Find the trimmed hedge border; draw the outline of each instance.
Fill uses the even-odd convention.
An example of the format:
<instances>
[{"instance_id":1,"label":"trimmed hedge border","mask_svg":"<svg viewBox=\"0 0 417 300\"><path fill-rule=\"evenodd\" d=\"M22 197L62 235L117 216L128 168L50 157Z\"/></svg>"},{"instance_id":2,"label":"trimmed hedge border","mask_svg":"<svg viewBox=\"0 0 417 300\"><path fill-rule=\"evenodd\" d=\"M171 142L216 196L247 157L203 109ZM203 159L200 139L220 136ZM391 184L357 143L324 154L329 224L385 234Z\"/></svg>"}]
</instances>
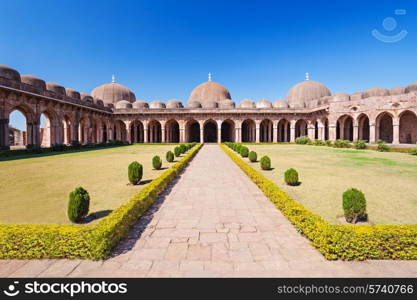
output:
<instances>
[{"instance_id":1,"label":"trimmed hedge border","mask_svg":"<svg viewBox=\"0 0 417 300\"><path fill-rule=\"evenodd\" d=\"M117 208L95 225L50 225L0 224L0 259L28 259L53 258L88 259L97 260L106 258L112 249L121 239L127 235L128 231L155 201L159 195L197 153L203 145L199 144L180 160L141 190L126 203Z\"/></svg>"},{"instance_id":2,"label":"trimmed hedge border","mask_svg":"<svg viewBox=\"0 0 417 300\"><path fill-rule=\"evenodd\" d=\"M372 226L362 225L334 225L327 222L319 216L313 213L291 198L274 183L266 178L240 158L224 145L219 145L223 150L263 192L295 227L297 231L310 240L312 245L318 249L324 256L327 260L335 260L339 259L346 260L385 259L410 260L417 260L417 225L376 225Z\"/></svg>"}]
</instances>

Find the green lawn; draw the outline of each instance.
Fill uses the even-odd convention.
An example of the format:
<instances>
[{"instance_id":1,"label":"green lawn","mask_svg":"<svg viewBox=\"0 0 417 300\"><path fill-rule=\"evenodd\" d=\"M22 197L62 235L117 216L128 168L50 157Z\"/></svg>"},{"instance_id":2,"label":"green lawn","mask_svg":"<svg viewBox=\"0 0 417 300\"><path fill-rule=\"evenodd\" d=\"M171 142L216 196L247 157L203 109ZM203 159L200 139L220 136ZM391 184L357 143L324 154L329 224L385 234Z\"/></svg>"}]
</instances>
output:
<instances>
[{"instance_id":1,"label":"green lawn","mask_svg":"<svg viewBox=\"0 0 417 300\"><path fill-rule=\"evenodd\" d=\"M165 161L165 153L169 150L173 150L174 145L133 145L128 146L62 154L10 160L0 160L0 222L5 223L63 224L69 223L66 213L69 192L78 186L83 186L89 193L91 198L90 207L90 213L99 213L96 215L102 215L126 202L136 193L153 179L159 176L164 170L153 170L151 160L154 155L159 155L163 161L163 168L172 165ZM127 174L127 165L136 159L144 168L143 184L135 186L128 185Z\"/></svg>"},{"instance_id":2,"label":"green lawn","mask_svg":"<svg viewBox=\"0 0 417 300\"><path fill-rule=\"evenodd\" d=\"M368 150L338 149L325 147L296 145L248 145L249 149L258 152L258 159L265 154L271 158L273 170L267 171L262 171L257 163L249 163L284 190L292 197L307 208L320 215L332 223L340 223L337 217L343 216L342 203L342 194L347 188L355 187L363 191L366 195L370 223L379 224L417 224L417 157L401 153L384 153ZM283 176L284 171L291 167L296 169L299 173L301 185L293 187L288 186L284 183Z\"/></svg>"}]
</instances>

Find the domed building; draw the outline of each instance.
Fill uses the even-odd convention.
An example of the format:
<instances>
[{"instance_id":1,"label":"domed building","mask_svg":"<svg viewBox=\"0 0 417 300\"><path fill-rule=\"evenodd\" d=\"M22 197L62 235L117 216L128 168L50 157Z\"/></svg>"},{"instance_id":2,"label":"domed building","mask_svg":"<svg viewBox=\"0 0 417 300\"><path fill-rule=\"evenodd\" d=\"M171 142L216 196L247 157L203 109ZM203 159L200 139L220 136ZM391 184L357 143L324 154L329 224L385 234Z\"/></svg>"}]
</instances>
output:
<instances>
[{"instance_id":1,"label":"domed building","mask_svg":"<svg viewBox=\"0 0 417 300\"><path fill-rule=\"evenodd\" d=\"M223 85L213 81L210 73L207 82L199 85L192 90L184 106L183 101L175 99L146 101L138 100L132 90L125 86L116 82L113 75L112 81L95 88L90 95L58 84L45 81L32 75L23 75L8 66L0 65L0 149L7 149L15 145L5 132L9 132L9 116L14 110L18 110L24 114L27 122L26 138L23 143L26 147L47 146L78 143L85 144L110 142L115 140L130 143L149 143L218 142L230 141L239 142L294 142L297 137L307 136L311 139L330 140L343 139L352 141L360 139L373 144L380 139L393 144L415 144L417 140L417 83L412 83L405 87L383 88L370 88L363 91L348 93L339 92L332 94L327 86L317 81L310 80L308 73L305 80L295 85L288 90L286 99L253 101L249 99L233 102L230 91ZM42 113L47 119L48 127L41 129L38 121Z\"/></svg>"}]
</instances>

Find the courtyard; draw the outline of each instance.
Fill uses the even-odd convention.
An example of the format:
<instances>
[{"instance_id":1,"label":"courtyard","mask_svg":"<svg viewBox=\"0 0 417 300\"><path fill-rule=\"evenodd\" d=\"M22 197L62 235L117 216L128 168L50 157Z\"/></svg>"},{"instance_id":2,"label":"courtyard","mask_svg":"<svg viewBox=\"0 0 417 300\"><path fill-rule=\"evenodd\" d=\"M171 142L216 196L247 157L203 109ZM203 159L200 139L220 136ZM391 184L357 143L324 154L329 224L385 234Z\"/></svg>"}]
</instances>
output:
<instances>
[{"instance_id":1,"label":"courtyard","mask_svg":"<svg viewBox=\"0 0 417 300\"><path fill-rule=\"evenodd\" d=\"M75 187L82 186L89 192L91 198L90 211L93 215L89 220L94 221L106 215L115 208L126 202L135 194L177 161L177 159L172 163L168 163L165 158L166 151L172 150L176 145L132 145L120 147L67 153L56 155L52 155L4 158L0 159L0 193L2 200L0 204L0 223L63 224L70 223L67 216L68 195ZM128 165L135 160L143 165L143 177L140 185L128 185L127 170ZM162 170L155 170L152 166L152 159L154 155L159 155L163 161Z\"/></svg>"}]
</instances>

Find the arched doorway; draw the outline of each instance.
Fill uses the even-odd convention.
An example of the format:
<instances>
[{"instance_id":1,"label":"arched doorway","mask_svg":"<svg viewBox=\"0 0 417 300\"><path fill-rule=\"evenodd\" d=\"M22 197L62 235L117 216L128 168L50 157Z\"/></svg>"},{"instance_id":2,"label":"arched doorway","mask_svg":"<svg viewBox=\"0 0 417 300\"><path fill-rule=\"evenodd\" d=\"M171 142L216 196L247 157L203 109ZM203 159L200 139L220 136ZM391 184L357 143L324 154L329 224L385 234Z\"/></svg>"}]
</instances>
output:
<instances>
[{"instance_id":1,"label":"arched doorway","mask_svg":"<svg viewBox=\"0 0 417 300\"><path fill-rule=\"evenodd\" d=\"M116 120L114 124L114 140L116 141L123 142L127 141L127 133L126 126L124 122L120 120Z\"/></svg>"},{"instance_id":2,"label":"arched doorway","mask_svg":"<svg viewBox=\"0 0 417 300\"><path fill-rule=\"evenodd\" d=\"M200 123L195 120L189 120L186 124L186 138L187 142L200 142Z\"/></svg>"},{"instance_id":3,"label":"arched doorway","mask_svg":"<svg viewBox=\"0 0 417 300\"><path fill-rule=\"evenodd\" d=\"M166 124L165 137L165 141L169 143L179 143L180 139L180 134L179 123L175 120L171 119L173 120L169 120Z\"/></svg>"},{"instance_id":4,"label":"arched doorway","mask_svg":"<svg viewBox=\"0 0 417 300\"><path fill-rule=\"evenodd\" d=\"M63 142L64 145L68 145L71 144L72 139L71 130L71 118L66 115L65 114L62 120L62 128L61 126Z\"/></svg>"},{"instance_id":5,"label":"arched doorway","mask_svg":"<svg viewBox=\"0 0 417 300\"><path fill-rule=\"evenodd\" d=\"M162 139L162 133L161 126L160 122L156 120L152 120L148 125L148 141L151 143L161 143Z\"/></svg>"},{"instance_id":6,"label":"arched doorway","mask_svg":"<svg viewBox=\"0 0 417 300\"><path fill-rule=\"evenodd\" d=\"M278 126L278 141L281 142L290 142L290 124L288 120L284 119L283 119L279 121Z\"/></svg>"},{"instance_id":7,"label":"arched doorway","mask_svg":"<svg viewBox=\"0 0 417 300\"><path fill-rule=\"evenodd\" d=\"M295 125L295 138L297 138L303 136L307 136L307 122L305 120L301 119L297 121Z\"/></svg>"},{"instance_id":8,"label":"arched doorway","mask_svg":"<svg viewBox=\"0 0 417 300\"><path fill-rule=\"evenodd\" d=\"M376 134L377 132L377 140L381 140L386 142L387 143L392 143L393 139L393 117L388 113L384 112L378 116L376 121L377 127Z\"/></svg>"},{"instance_id":9,"label":"arched doorway","mask_svg":"<svg viewBox=\"0 0 417 300\"><path fill-rule=\"evenodd\" d=\"M41 147L47 148L52 146L53 145L57 144L57 142L55 139L55 129L53 126L53 118L51 118L51 114L46 112L45 112L41 114L40 118L39 137L40 135Z\"/></svg>"},{"instance_id":10,"label":"arched doorway","mask_svg":"<svg viewBox=\"0 0 417 300\"><path fill-rule=\"evenodd\" d=\"M132 122L131 127L131 139L132 143L143 143L144 141L144 127L142 122L138 120L136 120Z\"/></svg>"},{"instance_id":11,"label":"arched doorway","mask_svg":"<svg viewBox=\"0 0 417 300\"><path fill-rule=\"evenodd\" d=\"M13 150L18 149L24 149L28 144L28 120L26 114L23 110L15 109L9 114L9 118L7 144L1 146L5 147L9 147Z\"/></svg>"},{"instance_id":12,"label":"arched doorway","mask_svg":"<svg viewBox=\"0 0 417 300\"><path fill-rule=\"evenodd\" d=\"M339 139L353 141L353 119L351 116L345 115L339 118L337 122L337 139Z\"/></svg>"},{"instance_id":13,"label":"arched doorway","mask_svg":"<svg viewBox=\"0 0 417 300\"><path fill-rule=\"evenodd\" d=\"M235 140L235 125L233 121L229 119L228 120L224 120L221 125L221 142L234 142Z\"/></svg>"},{"instance_id":14,"label":"arched doorway","mask_svg":"<svg viewBox=\"0 0 417 300\"><path fill-rule=\"evenodd\" d=\"M205 122L204 127L204 142L211 143L216 143L217 141L217 123L213 120L209 120Z\"/></svg>"},{"instance_id":15,"label":"arched doorway","mask_svg":"<svg viewBox=\"0 0 417 300\"><path fill-rule=\"evenodd\" d=\"M267 119L264 119L260 124L260 142L267 143L272 143L273 139L273 124L271 120Z\"/></svg>"},{"instance_id":16,"label":"arched doorway","mask_svg":"<svg viewBox=\"0 0 417 300\"><path fill-rule=\"evenodd\" d=\"M369 142L369 136L370 132L369 119L367 115L365 114L361 114L358 118L358 138L359 140L363 140L367 142Z\"/></svg>"},{"instance_id":17,"label":"arched doorway","mask_svg":"<svg viewBox=\"0 0 417 300\"><path fill-rule=\"evenodd\" d=\"M417 118L416 114L410 111L405 111L400 115L400 119L399 128L400 133L399 137L400 143L412 144L416 144L417 142Z\"/></svg>"},{"instance_id":18,"label":"arched doorway","mask_svg":"<svg viewBox=\"0 0 417 300\"><path fill-rule=\"evenodd\" d=\"M241 134L242 142L248 142L252 143L256 142L256 128L254 120L248 119L244 121L243 120L241 128L242 132Z\"/></svg>"},{"instance_id":19,"label":"arched doorway","mask_svg":"<svg viewBox=\"0 0 417 300\"><path fill-rule=\"evenodd\" d=\"M329 122L327 118L326 118L323 123L324 125L324 134L323 139L325 140L329 140Z\"/></svg>"}]
</instances>

